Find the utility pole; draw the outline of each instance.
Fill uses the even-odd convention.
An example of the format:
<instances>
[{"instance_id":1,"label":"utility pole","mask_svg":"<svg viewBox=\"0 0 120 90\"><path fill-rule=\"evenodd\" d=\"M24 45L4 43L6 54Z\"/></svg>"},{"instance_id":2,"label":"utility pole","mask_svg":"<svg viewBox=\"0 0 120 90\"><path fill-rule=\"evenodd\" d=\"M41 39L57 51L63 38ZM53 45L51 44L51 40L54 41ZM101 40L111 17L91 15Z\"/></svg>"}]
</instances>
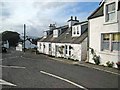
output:
<instances>
[{"instance_id":1,"label":"utility pole","mask_svg":"<svg viewBox=\"0 0 120 90\"><path fill-rule=\"evenodd\" d=\"M25 45L26 33L26 25L24 23L24 53L25 51Z\"/></svg>"}]
</instances>

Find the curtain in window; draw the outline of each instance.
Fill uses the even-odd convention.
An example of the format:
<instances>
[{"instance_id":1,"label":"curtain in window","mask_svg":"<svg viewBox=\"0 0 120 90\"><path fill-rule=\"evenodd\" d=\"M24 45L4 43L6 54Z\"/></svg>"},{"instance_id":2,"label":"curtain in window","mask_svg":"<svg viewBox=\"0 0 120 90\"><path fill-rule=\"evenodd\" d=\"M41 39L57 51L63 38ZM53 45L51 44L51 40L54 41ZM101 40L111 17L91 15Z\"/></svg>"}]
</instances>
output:
<instances>
[{"instance_id":1,"label":"curtain in window","mask_svg":"<svg viewBox=\"0 0 120 90\"><path fill-rule=\"evenodd\" d=\"M109 49L110 44L109 46L110 41L109 43L110 37L110 35L108 34L104 34L101 36L103 36L102 49L105 50L109 50Z\"/></svg>"},{"instance_id":2,"label":"curtain in window","mask_svg":"<svg viewBox=\"0 0 120 90\"><path fill-rule=\"evenodd\" d=\"M114 33L116 34L111 34L113 35L112 38L112 49L115 50L120 51L120 33Z\"/></svg>"}]
</instances>

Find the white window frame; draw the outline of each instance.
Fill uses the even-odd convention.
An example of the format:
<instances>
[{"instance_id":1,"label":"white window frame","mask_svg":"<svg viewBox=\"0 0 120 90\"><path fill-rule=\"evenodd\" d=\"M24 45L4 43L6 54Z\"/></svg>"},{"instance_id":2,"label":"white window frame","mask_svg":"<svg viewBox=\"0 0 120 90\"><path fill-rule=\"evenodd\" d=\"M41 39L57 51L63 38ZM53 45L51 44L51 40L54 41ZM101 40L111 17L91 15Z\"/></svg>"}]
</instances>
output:
<instances>
[{"instance_id":1,"label":"white window frame","mask_svg":"<svg viewBox=\"0 0 120 90\"><path fill-rule=\"evenodd\" d=\"M116 52L120 52L119 50L113 50L112 46L113 48L113 42L117 42L116 41L112 41L113 35L113 34L118 33L120 32L114 32L116 33L109 33L108 32L109 36L109 42L108 40L109 44L109 50L105 49L103 49L103 35L106 34L108 33L106 33L101 33L101 51L105 51ZM118 40L118 42L119 42L119 41Z\"/></svg>"},{"instance_id":2,"label":"white window frame","mask_svg":"<svg viewBox=\"0 0 120 90\"><path fill-rule=\"evenodd\" d=\"M73 26L72 29L72 37L76 37L80 36L80 28L78 28L82 26L77 25L75 26Z\"/></svg>"},{"instance_id":3,"label":"white window frame","mask_svg":"<svg viewBox=\"0 0 120 90\"><path fill-rule=\"evenodd\" d=\"M111 0L111 2L105 3L104 6L104 24L117 23L118 22L117 19L117 13L118 1L116 0L117 1ZM115 19L110 21L108 21L110 20L106 21L107 13L107 5L111 4L114 3L115 3ZM110 13L110 12L109 11L109 13Z\"/></svg>"}]
</instances>

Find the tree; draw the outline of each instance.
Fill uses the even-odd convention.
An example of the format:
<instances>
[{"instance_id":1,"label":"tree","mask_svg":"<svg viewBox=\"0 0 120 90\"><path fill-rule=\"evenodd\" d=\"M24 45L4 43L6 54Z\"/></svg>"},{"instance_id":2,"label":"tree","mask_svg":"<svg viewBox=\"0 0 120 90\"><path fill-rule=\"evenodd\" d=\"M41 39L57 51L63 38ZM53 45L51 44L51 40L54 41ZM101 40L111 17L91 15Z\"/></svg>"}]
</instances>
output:
<instances>
[{"instance_id":1,"label":"tree","mask_svg":"<svg viewBox=\"0 0 120 90\"><path fill-rule=\"evenodd\" d=\"M4 41L8 40L10 46L16 46L20 38L19 36L20 34L16 32L8 31L6 31L2 33L2 41Z\"/></svg>"}]
</instances>

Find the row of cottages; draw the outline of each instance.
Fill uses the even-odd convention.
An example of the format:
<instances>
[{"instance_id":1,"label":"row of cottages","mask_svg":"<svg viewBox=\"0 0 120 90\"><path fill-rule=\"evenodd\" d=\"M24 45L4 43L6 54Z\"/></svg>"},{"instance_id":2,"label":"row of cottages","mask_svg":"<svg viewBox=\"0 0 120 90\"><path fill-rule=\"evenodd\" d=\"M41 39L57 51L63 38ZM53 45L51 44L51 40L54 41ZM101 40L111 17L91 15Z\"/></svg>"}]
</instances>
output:
<instances>
[{"instance_id":1,"label":"row of cottages","mask_svg":"<svg viewBox=\"0 0 120 90\"><path fill-rule=\"evenodd\" d=\"M102 65L106 65L106 62L111 61L109 62L114 62L114 67L118 67L116 66L116 62L120 61L120 0L103 0L98 8L88 17L88 22L89 20L88 24L89 42L89 47L93 49L96 54L96 55L100 56L100 64ZM93 58L93 56L90 51L89 54L89 62L94 63Z\"/></svg>"},{"instance_id":2,"label":"row of cottages","mask_svg":"<svg viewBox=\"0 0 120 90\"><path fill-rule=\"evenodd\" d=\"M67 59L78 60L80 61L83 60L85 61L87 58L87 48L88 26L88 21L80 22L79 23L79 19L78 21L76 16L73 20L73 18L71 15L71 19L67 21L68 24L63 26L57 27L56 28L55 24L50 24L49 29L50 30L44 31L44 36L37 42L38 50L41 54L42 53L53 56L58 57L62 57Z\"/></svg>"}]
</instances>

